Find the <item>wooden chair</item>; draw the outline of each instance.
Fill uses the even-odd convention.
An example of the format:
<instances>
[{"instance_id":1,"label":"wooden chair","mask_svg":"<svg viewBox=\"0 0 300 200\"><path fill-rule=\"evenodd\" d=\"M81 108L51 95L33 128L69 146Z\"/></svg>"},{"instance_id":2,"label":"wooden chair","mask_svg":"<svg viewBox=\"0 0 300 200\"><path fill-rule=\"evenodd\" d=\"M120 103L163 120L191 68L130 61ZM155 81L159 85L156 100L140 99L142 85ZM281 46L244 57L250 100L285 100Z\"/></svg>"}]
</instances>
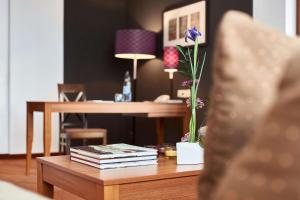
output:
<instances>
[{"instance_id":1,"label":"wooden chair","mask_svg":"<svg viewBox=\"0 0 300 200\"><path fill-rule=\"evenodd\" d=\"M71 144L71 139L83 139L83 145L86 145L87 139L100 138L103 144L107 144L107 130L99 128L88 128L88 124L86 114L70 113L59 113L60 139L60 152L66 152L68 155ZM74 101L77 102L82 101L86 101L86 92L85 88L83 84L58 84L59 101L70 102ZM71 119L72 115L74 117Z\"/></svg>"}]
</instances>

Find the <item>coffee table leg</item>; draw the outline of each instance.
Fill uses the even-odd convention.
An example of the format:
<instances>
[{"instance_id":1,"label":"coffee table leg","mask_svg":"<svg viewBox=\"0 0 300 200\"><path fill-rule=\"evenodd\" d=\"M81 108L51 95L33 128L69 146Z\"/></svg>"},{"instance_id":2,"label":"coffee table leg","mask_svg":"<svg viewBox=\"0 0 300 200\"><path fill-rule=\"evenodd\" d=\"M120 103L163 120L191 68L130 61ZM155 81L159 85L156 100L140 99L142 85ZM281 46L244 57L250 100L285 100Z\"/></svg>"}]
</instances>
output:
<instances>
[{"instance_id":1,"label":"coffee table leg","mask_svg":"<svg viewBox=\"0 0 300 200\"><path fill-rule=\"evenodd\" d=\"M43 164L38 161L37 162L37 189L38 193L39 193L50 198L53 198L53 187L54 189L53 185L52 185L48 183L43 180Z\"/></svg>"},{"instance_id":2,"label":"coffee table leg","mask_svg":"<svg viewBox=\"0 0 300 200\"><path fill-rule=\"evenodd\" d=\"M119 185L113 185L111 186L104 186L104 200L119 200Z\"/></svg>"},{"instance_id":3,"label":"coffee table leg","mask_svg":"<svg viewBox=\"0 0 300 200\"><path fill-rule=\"evenodd\" d=\"M32 151L33 133L33 112L29 107L29 105L27 105L27 129L26 146L26 175L29 175L31 163Z\"/></svg>"}]
</instances>

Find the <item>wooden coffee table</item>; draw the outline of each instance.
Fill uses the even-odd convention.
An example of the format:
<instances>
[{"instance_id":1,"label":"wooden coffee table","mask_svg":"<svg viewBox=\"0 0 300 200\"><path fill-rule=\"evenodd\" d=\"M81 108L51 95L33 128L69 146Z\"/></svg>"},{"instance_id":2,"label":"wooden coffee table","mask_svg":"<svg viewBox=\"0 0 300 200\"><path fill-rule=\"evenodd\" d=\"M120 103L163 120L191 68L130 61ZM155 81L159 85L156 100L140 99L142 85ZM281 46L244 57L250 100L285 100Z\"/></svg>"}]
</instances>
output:
<instances>
[{"instance_id":1,"label":"wooden coffee table","mask_svg":"<svg viewBox=\"0 0 300 200\"><path fill-rule=\"evenodd\" d=\"M38 188L38 192L46 196L53 198L53 188L55 186L85 199L110 200L128 200L149 199L154 200L165 199L197 199L197 194L198 176L201 172L203 165L176 165L176 160L163 157L159 158L159 165L133 167L101 170L71 161L69 156L53 156L49 157L37 158L37 164L38 174L37 178Z\"/></svg>"}]
</instances>

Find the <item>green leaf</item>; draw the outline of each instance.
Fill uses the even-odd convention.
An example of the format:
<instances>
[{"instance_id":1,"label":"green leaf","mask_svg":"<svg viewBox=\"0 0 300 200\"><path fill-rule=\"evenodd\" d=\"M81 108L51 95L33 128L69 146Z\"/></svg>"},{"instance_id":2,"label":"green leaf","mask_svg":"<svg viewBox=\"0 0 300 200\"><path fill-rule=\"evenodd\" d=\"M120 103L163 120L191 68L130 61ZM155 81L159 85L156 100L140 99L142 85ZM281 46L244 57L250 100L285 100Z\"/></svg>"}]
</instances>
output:
<instances>
[{"instance_id":1,"label":"green leaf","mask_svg":"<svg viewBox=\"0 0 300 200\"><path fill-rule=\"evenodd\" d=\"M182 46L178 45L176 45L177 50L183 55L185 60L187 60L187 59Z\"/></svg>"},{"instance_id":2,"label":"green leaf","mask_svg":"<svg viewBox=\"0 0 300 200\"><path fill-rule=\"evenodd\" d=\"M205 50L204 55L201 67L199 75L197 84L196 89L197 87L196 94L198 91L198 89L202 74L203 69L206 61L206 52Z\"/></svg>"},{"instance_id":3,"label":"green leaf","mask_svg":"<svg viewBox=\"0 0 300 200\"><path fill-rule=\"evenodd\" d=\"M184 60L177 60L181 63L186 63L188 61Z\"/></svg>"},{"instance_id":4,"label":"green leaf","mask_svg":"<svg viewBox=\"0 0 300 200\"><path fill-rule=\"evenodd\" d=\"M195 78L196 80L197 67L197 63L198 49L198 38L197 36L195 42L194 46L194 50L193 54L194 52L193 63L193 69Z\"/></svg>"},{"instance_id":5,"label":"green leaf","mask_svg":"<svg viewBox=\"0 0 300 200\"><path fill-rule=\"evenodd\" d=\"M189 74L184 71L179 70L179 72L185 76L190 78L190 74Z\"/></svg>"}]
</instances>

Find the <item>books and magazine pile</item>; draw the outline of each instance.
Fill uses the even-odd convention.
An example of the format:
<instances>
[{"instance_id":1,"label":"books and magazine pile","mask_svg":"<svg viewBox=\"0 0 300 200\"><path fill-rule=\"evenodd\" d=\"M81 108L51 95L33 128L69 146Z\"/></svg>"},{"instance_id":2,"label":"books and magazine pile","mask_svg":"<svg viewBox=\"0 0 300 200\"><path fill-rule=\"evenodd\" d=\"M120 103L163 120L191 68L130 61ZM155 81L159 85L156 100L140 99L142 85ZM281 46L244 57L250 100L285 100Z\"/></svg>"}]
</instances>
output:
<instances>
[{"instance_id":1,"label":"books and magazine pile","mask_svg":"<svg viewBox=\"0 0 300 200\"><path fill-rule=\"evenodd\" d=\"M157 165L157 154L158 154L156 149L142 147L120 143L120 144L103 145L99 145L79 146L70 148L70 157L72 161L74 161L91 166L101 169L107 169L134 166Z\"/></svg>"}]
</instances>

